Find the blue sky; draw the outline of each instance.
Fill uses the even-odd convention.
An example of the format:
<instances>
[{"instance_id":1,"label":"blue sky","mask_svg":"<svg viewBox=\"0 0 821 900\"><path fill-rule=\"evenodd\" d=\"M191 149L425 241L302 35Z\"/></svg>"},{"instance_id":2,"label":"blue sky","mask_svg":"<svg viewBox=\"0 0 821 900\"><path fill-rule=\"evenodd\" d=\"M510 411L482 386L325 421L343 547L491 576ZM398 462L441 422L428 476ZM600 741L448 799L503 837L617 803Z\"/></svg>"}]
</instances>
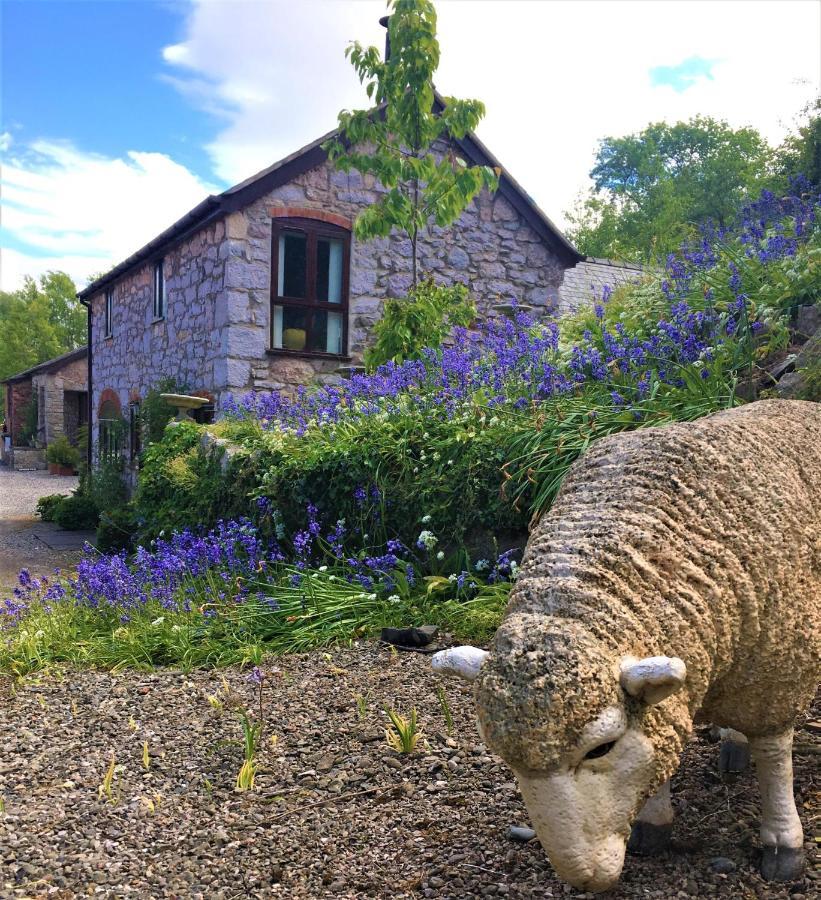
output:
<instances>
[{"instance_id":1,"label":"blue sky","mask_svg":"<svg viewBox=\"0 0 821 900\"><path fill-rule=\"evenodd\" d=\"M162 48L183 38L186 4L143 0L50 0L2 0L2 116L0 130L11 132L15 141L70 138L79 146L101 154L116 155L126 149L150 145L152 150L170 154L182 164L204 175L209 175L209 158L203 147L216 128L215 118L195 109L163 76Z\"/></svg>"},{"instance_id":2,"label":"blue sky","mask_svg":"<svg viewBox=\"0 0 821 900\"><path fill-rule=\"evenodd\" d=\"M366 105L364 94L343 53L350 39L382 45L381 0L1 0L0 145L1 176L0 287L13 290L28 275L59 267L79 282L127 257L209 194L245 178L334 127L338 110ZM478 134L557 223L586 186L599 138L638 131L651 121L687 119L700 113L759 128L774 144L782 139L796 112L819 88L821 5L815 0L761 0L757 2L669 0L554 0L538 3L515 0L437 0L442 60L436 82L442 93L483 99L488 111Z\"/></svg>"}]
</instances>

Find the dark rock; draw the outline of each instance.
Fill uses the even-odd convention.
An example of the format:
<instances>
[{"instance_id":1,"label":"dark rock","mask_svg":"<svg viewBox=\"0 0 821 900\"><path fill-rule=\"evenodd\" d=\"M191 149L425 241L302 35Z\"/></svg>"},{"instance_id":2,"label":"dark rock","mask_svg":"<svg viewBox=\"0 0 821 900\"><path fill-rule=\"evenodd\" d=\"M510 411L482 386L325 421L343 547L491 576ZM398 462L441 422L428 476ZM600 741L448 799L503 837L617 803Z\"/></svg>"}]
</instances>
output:
<instances>
[{"instance_id":1,"label":"dark rock","mask_svg":"<svg viewBox=\"0 0 821 900\"><path fill-rule=\"evenodd\" d=\"M775 383L784 375L794 370L797 354L792 353L771 367L767 367L767 380L771 379Z\"/></svg>"},{"instance_id":2,"label":"dark rock","mask_svg":"<svg viewBox=\"0 0 821 900\"><path fill-rule=\"evenodd\" d=\"M795 330L797 333L799 340L804 341L821 329L821 303L799 307L797 311Z\"/></svg>"},{"instance_id":3,"label":"dark rock","mask_svg":"<svg viewBox=\"0 0 821 900\"><path fill-rule=\"evenodd\" d=\"M415 648L424 647L431 643L438 632L438 626L429 625L420 627L394 628L388 627L382 629L381 636L382 641L391 645L404 648Z\"/></svg>"},{"instance_id":4,"label":"dark rock","mask_svg":"<svg viewBox=\"0 0 821 900\"><path fill-rule=\"evenodd\" d=\"M662 854L669 849L672 835L672 824L657 825L649 822L644 822L639 820L633 824L627 847L628 851L634 854L646 856L654 856Z\"/></svg>"},{"instance_id":5,"label":"dark rock","mask_svg":"<svg viewBox=\"0 0 821 900\"><path fill-rule=\"evenodd\" d=\"M514 840L525 843L536 837L536 834L534 830L528 827L522 826L510 826L508 833L509 837Z\"/></svg>"},{"instance_id":6,"label":"dark rock","mask_svg":"<svg viewBox=\"0 0 821 900\"><path fill-rule=\"evenodd\" d=\"M729 874L735 871L737 865L731 860L724 857L717 857L710 860L709 867L714 873L721 874Z\"/></svg>"}]
</instances>

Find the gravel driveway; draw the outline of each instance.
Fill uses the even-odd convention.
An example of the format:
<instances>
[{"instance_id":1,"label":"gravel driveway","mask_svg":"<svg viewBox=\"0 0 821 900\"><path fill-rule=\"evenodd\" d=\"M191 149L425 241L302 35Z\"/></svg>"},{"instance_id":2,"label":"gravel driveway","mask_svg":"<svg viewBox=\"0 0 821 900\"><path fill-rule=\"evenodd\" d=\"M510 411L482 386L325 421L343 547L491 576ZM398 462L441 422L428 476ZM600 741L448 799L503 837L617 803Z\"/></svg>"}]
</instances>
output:
<instances>
[{"instance_id":1,"label":"gravel driveway","mask_svg":"<svg viewBox=\"0 0 821 900\"><path fill-rule=\"evenodd\" d=\"M255 790L240 794L233 789L241 759L239 723L234 711L213 709L207 698L222 690L222 674L64 672L0 686L0 791L6 814L0 816L0 895L4 898L142 897L159 898L395 898L533 898L594 897L569 889L556 878L537 840L521 844L509 836L509 826L530 824L510 770L486 750L477 733L470 688L432 675L428 656L395 654L370 646L285 657L263 666L272 673L265 690L267 721ZM677 813L673 850L658 859L628 857L619 887L605 897L668 900L711 897L807 900L820 896L817 870L788 885L766 885L757 873L759 797L752 772L725 778L717 773L718 747L706 741L706 729L689 745L672 790ZM810 824L818 815L819 707L813 719L796 731L795 793L810 853L814 852ZM429 746L413 756L399 756L385 745L383 703L407 713L416 706ZM250 706L253 690L244 672L226 671L227 684ZM454 723L450 733L436 692L443 684ZM115 767L110 801L98 791L112 761ZM724 856L728 875L713 872L710 862Z\"/></svg>"},{"instance_id":2,"label":"gravel driveway","mask_svg":"<svg viewBox=\"0 0 821 900\"><path fill-rule=\"evenodd\" d=\"M49 574L57 567L72 566L78 558L79 553L54 551L31 533L32 526L36 524L35 511L37 500L42 496L55 493L68 494L77 487L78 477L52 476L45 472L21 472L12 470L5 466L0 466L0 595L15 584L18 571L25 566L34 573Z\"/></svg>"}]
</instances>

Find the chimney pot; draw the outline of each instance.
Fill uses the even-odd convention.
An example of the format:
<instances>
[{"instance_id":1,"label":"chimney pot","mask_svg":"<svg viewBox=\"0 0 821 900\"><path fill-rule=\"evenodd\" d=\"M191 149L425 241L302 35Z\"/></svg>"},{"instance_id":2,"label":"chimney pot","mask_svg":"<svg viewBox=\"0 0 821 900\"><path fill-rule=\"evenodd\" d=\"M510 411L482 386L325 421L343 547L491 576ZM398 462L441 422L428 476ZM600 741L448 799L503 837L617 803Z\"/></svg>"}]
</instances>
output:
<instances>
[{"instance_id":1,"label":"chimney pot","mask_svg":"<svg viewBox=\"0 0 821 900\"><path fill-rule=\"evenodd\" d=\"M390 41L389 24L390 16L386 15L379 19L379 24L386 29L384 59L386 63L389 60L391 51Z\"/></svg>"}]
</instances>

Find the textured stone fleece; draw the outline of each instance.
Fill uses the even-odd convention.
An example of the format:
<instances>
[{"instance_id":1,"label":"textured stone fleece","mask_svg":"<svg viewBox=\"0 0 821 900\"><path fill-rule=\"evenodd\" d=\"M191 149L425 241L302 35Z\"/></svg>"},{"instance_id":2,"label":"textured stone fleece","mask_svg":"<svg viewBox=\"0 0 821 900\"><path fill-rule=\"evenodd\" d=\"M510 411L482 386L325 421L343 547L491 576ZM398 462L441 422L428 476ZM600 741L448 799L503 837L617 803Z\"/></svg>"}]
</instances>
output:
<instances>
[{"instance_id":1,"label":"textured stone fleece","mask_svg":"<svg viewBox=\"0 0 821 900\"><path fill-rule=\"evenodd\" d=\"M515 767L543 771L561 769L564 754L574 746L584 725L610 704L624 707L630 727L641 728L655 746L657 786L673 773L695 717L755 736L784 732L813 697L821 669L821 404L773 399L717 413L697 421L635 431L602 439L570 469L556 502L532 533L515 590L476 685L480 725L489 745ZM638 657L665 655L682 657L688 669L684 688L653 708L627 697L618 682L619 662L627 654Z\"/></svg>"}]
</instances>

